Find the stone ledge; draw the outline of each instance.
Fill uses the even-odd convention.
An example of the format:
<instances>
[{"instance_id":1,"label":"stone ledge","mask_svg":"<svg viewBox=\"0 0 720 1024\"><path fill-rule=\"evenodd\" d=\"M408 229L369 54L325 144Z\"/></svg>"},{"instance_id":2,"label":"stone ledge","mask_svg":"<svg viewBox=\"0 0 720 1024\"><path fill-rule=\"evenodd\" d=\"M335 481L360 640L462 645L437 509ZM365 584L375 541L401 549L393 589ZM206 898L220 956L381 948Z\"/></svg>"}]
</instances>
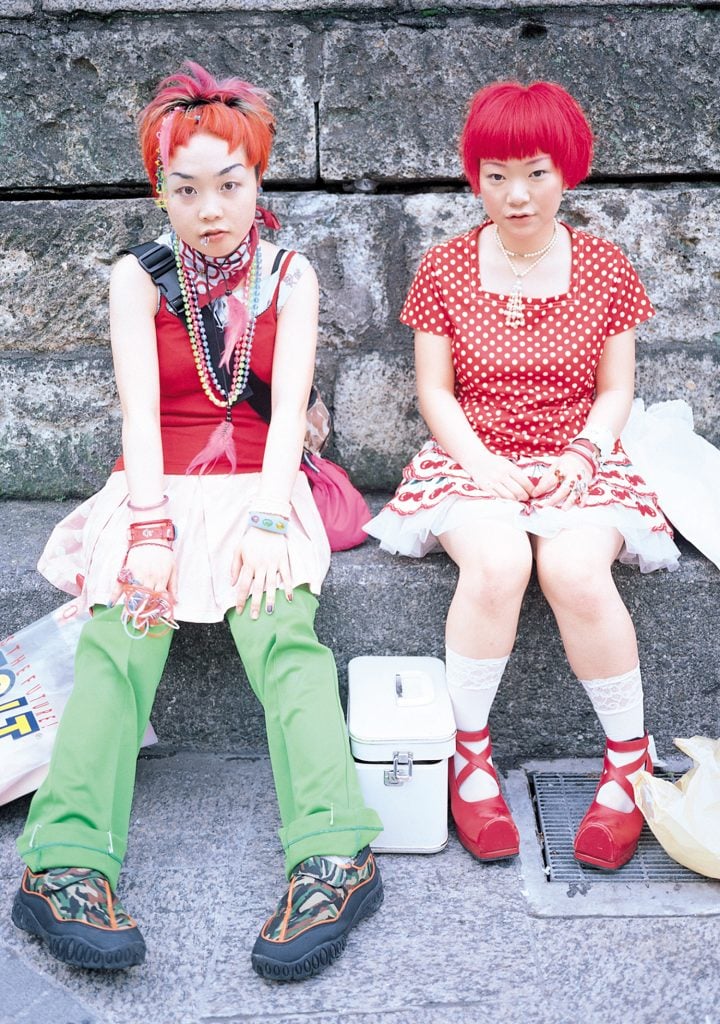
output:
<instances>
[{"instance_id":1,"label":"stone ledge","mask_svg":"<svg viewBox=\"0 0 720 1024\"><path fill-rule=\"evenodd\" d=\"M684 545L680 571L643 576L628 567L617 566L616 579L638 629L649 719L663 751L670 752L673 735L718 734L720 603L720 573L691 547ZM457 573L443 554L420 560L390 557L369 541L362 549L334 554L318 618L318 634L336 653L344 696L347 661L362 654L443 655L443 622ZM525 599L517 642L494 711L494 731L508 758L552 756L558 750L557 731L563 731L562 749L567 756L584 756L599 748L598 729L584 694L567 667L552 615L533 581ZM248 687L226 628L184 623L176 637L152 717L163 744L201 749L261 749L264 743L263 713ZM0 507L0 634L5 635L63 603L64 596L45 582L33 568L53 525L73 507L67 503L4 502Z\"/></svg>"}]
</instances>

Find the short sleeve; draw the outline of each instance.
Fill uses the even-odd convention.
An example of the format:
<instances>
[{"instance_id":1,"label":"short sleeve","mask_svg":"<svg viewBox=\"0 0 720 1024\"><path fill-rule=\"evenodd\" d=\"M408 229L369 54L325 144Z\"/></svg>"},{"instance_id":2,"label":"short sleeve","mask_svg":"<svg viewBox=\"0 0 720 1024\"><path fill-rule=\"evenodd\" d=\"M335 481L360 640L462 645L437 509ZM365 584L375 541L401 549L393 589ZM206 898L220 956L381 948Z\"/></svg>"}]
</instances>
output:
<instances>
[{"instance_id":1,"label":"short sleeve","mask_svg":"<svg viewBox=\"0 0 720 1024\"><path fill-rule=\"evenodd\" d=\"M433 252L429 251L423 258L410 288L399 318L401 322L415 329L437 335L453 337L454 332L453 324L449 317L447 305L440 286L439 272L433 260Z\"/></svg>"},{"instance_id":2,"label":"short sleeve","mask_svg":"<svg viewBox=\"0 0 720 1024\"><path fill-rule=\"evenodd\" d=\"M643 285L631 263L622 253L618 252L616 265L613 269L610 292L611 296L608 314L608 335L615 335L632 328L654 316L655 312Z\"/></svg>"}]
</instances>

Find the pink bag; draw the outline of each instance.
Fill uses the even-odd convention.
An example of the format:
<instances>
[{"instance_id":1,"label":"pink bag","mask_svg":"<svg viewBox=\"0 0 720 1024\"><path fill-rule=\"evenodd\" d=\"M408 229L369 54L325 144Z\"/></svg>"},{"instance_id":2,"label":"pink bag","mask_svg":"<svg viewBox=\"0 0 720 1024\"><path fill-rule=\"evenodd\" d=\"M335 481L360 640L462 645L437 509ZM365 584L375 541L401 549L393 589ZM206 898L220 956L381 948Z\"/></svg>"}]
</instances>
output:
<instances>
[{"instance_id":1,"label":"pink bag","mask_svg":"<svg viewBox=\"0 0 720 1024\"><path fill-rule=\"evenodd\" d=\"M371 517L371 512L361 493L354 487L345 471L338 465L318 454L311 454L305 451L300 467L308 479L330 543L331 550L336 551L344 550L358 546L364 542L368 537L361 525L368 522Z\"/></svg>"}]
</instances>

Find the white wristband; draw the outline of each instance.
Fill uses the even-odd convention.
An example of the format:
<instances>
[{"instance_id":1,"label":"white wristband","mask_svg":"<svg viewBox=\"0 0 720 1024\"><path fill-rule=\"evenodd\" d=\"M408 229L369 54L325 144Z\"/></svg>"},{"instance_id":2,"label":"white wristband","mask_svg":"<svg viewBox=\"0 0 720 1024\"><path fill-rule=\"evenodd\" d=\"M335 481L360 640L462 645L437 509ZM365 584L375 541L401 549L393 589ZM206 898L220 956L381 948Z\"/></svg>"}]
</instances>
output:
<instances>
[{"instance_id":1,"label":"white wristband","mask_svg":"<svg viewBox=\"0 0 720 1024\"><path fill-rule=\"evenodd\" d=\"M611 456L615 446L616 440L612 431L607 428L601 427L586 426L579 433L574 440L583 439L588 441L595 445L599 453L600 461L604 462Z\"/></svg>"}]
</instances>

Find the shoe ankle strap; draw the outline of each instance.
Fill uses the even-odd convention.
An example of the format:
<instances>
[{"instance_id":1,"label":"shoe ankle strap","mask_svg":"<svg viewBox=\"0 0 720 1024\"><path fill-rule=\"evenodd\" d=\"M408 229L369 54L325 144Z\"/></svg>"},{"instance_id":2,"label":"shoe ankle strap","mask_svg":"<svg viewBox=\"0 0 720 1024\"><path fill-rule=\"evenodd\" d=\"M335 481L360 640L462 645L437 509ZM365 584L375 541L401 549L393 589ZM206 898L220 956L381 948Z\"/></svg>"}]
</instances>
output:
<instances>
[{"instance_id":1,"label":"shoe ankle strap","mask_svg":"<svg viewBox=\"0 0 720 1024\"><path fill-rule=\"evenodd\" d=\"M484 728L476 732L471 732L463 730L457 729L456 733L457 741L461 743L464 742L476 742L488 739L489 741L489 725L486 725Z\"/></svg>"},{"instance_id":2,"label":"shoe ankle strap","mask_svg":"<svg viewBox=\"0 0 720 1024\"><path fill-rule=\"evenodd\" d=\"M458 787L476 770L483 771L495 779L496 775L493 765L488 763L492 755L492 744L489 733L489 727L488 726L477 732L470 732L457 730L456 739L456 752L468 762L457 775L457 783ZM487 740L486 746L479 752L472 750L466 746L464 742L477 742Z\"/></svg>"},{"instance_id":3,"label":"shoe ankle strap","mask_svg":"<svg viewBox=\"0 0 720 1024\"><path fill-rule=\"evenodd\" d=\"M643 738L629 741L612 741L607 738L607 748L615 753L638 751L638 755L634 760L622 765L615 765L606 754L601 777L601 784L615 781L634 802L635 798L633 786L628 777L641 769L652 770L652 763L649 752L649 740L647 734Z\"/></svg>"}]
</instances>

